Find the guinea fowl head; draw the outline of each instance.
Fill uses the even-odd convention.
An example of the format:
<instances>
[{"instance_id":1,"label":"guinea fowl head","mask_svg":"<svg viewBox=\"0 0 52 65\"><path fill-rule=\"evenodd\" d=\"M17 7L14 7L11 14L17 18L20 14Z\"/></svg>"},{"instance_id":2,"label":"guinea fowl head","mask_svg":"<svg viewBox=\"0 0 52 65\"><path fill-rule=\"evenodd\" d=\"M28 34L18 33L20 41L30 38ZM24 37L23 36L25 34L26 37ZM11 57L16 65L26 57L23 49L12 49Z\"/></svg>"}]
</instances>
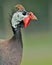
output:
<instances>
[{"instance_id":1,"label":"guinea fowl head","mask_svg":"<svg viewBox=\"0 0 52 65\"><path fill-rule=\"evenodd\" d=\"M30 23L31 20L37 20L37 17L31 12L27 12L23 6L19 4L15 6L17 10L13 15L12 18L12 20L11 20L13 28L16 28L18 26L21 28L22 27L26 28Z\"/></svg>"}]
</instances>

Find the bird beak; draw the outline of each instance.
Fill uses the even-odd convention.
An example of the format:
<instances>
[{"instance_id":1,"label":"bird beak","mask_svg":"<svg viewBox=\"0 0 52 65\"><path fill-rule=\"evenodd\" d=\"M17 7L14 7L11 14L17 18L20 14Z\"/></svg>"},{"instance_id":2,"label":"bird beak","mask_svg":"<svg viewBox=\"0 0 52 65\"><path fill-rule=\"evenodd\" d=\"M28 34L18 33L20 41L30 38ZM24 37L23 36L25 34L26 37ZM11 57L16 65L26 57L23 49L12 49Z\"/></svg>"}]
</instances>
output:
<instances>
[{"instance_id":1,"label":"bird beak","mask_svg":"<svg viewBox=\"0 0 52 65\"><path fill-rule=\"evenodd\" d=\"M23 23L24 21L24 26L25 28L29 25L31 20L37 20L37 17L31 12L30 11L28 17L24 18Z\"/></svg>"},{"instance_id":2,"label":"bird beak","mask_svg":"<svg viewBox=\"0 0 52 65\"><path fill-rule=\"evenodd\" d=\"M31 20L38 20L36 16L31 12L29 12L29 13Z\"/></svg>"}]
</instances>

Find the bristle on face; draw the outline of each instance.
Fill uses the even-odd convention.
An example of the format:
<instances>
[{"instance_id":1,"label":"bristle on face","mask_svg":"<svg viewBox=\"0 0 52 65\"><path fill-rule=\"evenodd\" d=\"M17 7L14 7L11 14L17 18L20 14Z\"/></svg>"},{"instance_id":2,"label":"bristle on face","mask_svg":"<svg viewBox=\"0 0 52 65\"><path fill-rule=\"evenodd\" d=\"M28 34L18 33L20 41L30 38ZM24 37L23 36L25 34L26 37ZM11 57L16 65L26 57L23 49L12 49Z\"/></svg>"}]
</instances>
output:
<instances>
[{"instance_id":1,"label":"bristle on face","mask_svg":"<svg viewBox=\"0 0 52 65\"><path fill-rule=\"evenodd\" d=\"M15 6L16 8L17 9L21 11L25 10L25 8L20 4L19 4Z\"/></svg>"}]
</instances>

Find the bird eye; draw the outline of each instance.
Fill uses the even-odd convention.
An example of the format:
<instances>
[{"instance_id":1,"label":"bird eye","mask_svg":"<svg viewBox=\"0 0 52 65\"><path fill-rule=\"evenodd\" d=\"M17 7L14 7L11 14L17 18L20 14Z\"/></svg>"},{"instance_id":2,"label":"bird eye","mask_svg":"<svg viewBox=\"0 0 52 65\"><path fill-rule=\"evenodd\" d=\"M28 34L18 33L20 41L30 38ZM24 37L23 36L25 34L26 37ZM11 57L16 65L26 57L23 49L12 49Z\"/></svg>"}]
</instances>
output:
<instances>
[{"instance_id":1,"label":"bird eye","mask_svg":"<svg viewBox=\"0 0 52 65\"><path fill-rule=\"evenodd\" d=\"M27 12L25 11L24 10L22 14L25 16Z\"/></svg>"}]
</instances>

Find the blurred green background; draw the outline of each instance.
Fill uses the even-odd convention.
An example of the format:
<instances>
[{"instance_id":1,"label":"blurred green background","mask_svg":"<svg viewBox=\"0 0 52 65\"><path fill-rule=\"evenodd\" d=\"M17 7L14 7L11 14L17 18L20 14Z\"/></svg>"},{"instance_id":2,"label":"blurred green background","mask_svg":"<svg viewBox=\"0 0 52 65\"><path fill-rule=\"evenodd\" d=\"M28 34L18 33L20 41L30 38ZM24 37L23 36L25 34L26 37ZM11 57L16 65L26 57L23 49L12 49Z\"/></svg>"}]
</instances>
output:
<instances>
[{"instance_id":1,"label":"blurred green background","mask_svg":"<svg viewBox=\"0 0 52 65\"><path fill-rule=\"evenodd\" d=\"M52 65L52 2L47 0L0 0L0 39L7 39L11 38L13 34L12 33L10 25L10 16L12 8L17 4L21 4L25 7L27 11L31 11L37 16L38 20L39 21L32 21L30 25L29 24L28 28L24 29L22 29L22 33L23 43L24 48L23 46L23 56L21 65Z\"/></svg>"}]
</instances>

